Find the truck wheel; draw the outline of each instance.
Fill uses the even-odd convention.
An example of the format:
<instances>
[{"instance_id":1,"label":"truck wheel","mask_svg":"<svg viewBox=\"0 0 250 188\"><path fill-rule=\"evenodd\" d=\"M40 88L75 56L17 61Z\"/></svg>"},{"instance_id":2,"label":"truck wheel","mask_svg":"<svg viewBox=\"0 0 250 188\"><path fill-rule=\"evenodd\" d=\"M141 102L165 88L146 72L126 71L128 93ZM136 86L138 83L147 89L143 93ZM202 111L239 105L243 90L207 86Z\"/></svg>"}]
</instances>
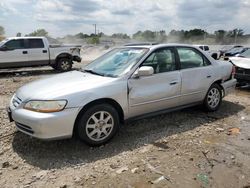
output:
<instances>
[{"instance_id":1,"label":"truck wheel","mask_svg":"<svg viewBox=\"0 0 250 188\"><path fill-rule=\"evenodd\" d=\"M204 100L204 103L203 103L206 110L210 112L216 111L220 107L222 100L222 92L220 86L217 84L213 84L209 89Z\"/></svg>"},{"instance_id":2,"label":"truck wheel","mask_svg":"<svg viewBox=\"0 0 250 188\"><path fill-rule=\"evenodd\" d=\"M77 123L77 131L79 138L89 145L92 146L99 146L104 144L114 137L114 136L117 132L119 127L119 117L117 111L111 105L107 104L99 104L101 105L96 105L88 109L82 116Z\"/></svg>"},{"instance_id":3,"label":"truck wheel","mask_svg":"<svg viewBox=\"0 0 250 188\"><path fill-rule=\"evenodd\" d=\"M68 58L60 58L57 63L57 70L64 71L62 72L68 71L72 69L72 61Z\"/></svg>"}]
</instances>

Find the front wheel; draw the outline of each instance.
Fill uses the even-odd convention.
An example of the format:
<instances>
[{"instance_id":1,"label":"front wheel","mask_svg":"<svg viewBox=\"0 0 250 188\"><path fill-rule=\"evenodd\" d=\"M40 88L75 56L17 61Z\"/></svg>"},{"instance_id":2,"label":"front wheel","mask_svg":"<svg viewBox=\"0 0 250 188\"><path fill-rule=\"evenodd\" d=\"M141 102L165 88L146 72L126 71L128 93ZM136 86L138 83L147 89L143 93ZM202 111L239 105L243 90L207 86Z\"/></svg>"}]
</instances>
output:
<instances>
[{"instance_id":1,"label":"front wheel","mask_svg":"<svg viewBox=\"0 0 250 188\"><path fill-rule=\"evenodd\" d=\"M79 120L77 124L77 130L79 138L89 145L93 146L97 146L102 145L109 141L117 133L119 126L119 117L117 112L115 108L108 104L99 104L101 105L96 105L90 108L85 112L84 112L82 116Z\"/></svg>"},{"instance_id":2,"label":"front wheel","mask_svg":"<svg viewBox=\"0 0 250 188\"><path fill-rule=\"evenodd\" d=\"M204 106L206 110L212 112L218 110L219 106L220 107L222 99L222 92L220 86L217 84L213 84L209 89L207 94L204 100Z\"/></svg>"}]
</instances>

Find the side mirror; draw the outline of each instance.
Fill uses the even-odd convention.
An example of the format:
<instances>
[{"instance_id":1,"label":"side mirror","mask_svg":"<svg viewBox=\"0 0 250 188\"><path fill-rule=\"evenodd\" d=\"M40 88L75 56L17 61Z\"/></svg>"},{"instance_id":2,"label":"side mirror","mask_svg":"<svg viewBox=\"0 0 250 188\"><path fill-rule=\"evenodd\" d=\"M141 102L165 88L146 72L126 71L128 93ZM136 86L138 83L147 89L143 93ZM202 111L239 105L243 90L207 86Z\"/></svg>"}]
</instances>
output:
<instances>
[{"instance_id":1,"label":"side mirror","mask_svg":"<svg viewBox=\"0 0 250 188\"><path fill-rule=\"evenodd\" d=\"M224 60L227 61L229 60L229 57L224 57Z\"/></svg>"},{"instance_id":2,"label":"side mirror","mask_svg":"<svg viewBox=\"0 0 250 188\"><path fill-rule=\"evenodd\" d=\"M143 66L141 67L135 72L134 77L137 77L150 76L154 74L154 69L150 66Z\"/></svg>"},{"instance_id":3,"label":"side mirror","mask_svg":"<svg viewBox=\"0 0 250 188\"><path fill-rule=\"evenodd\" d=\"M5 45L4 45L0 47L0 51L7 51L8 49L9 48Z\"/></svg>"}]
</instances>

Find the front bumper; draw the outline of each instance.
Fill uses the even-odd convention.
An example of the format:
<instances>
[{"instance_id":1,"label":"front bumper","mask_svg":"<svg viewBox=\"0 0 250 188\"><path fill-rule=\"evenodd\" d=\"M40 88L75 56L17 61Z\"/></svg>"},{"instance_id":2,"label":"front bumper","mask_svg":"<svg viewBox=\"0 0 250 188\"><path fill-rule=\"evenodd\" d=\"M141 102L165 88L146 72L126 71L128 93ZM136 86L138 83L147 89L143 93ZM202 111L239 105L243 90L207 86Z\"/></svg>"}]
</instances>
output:
<instances>
[{"instance_id":1,"label":"front bumper","mask_svg":"<svg viewBox=\"0 0 250 188\"><path fill-rule=\"evenodd\" d=\"M52 113L42 113L30 111L25 109L20 108L18 109L10 109L11 111L11 118L15 121L17 129L22 132L33 137L40 139L48 140L52 140L72 137L73 133L73 130L75 122L78 112L78 108L76 108L64 109L63 111Z\"/></svg>"},{"instance_id":2,"label":"front bumper","mask_svg":"<svg viewBox=\"0 0 250 188\"><path fill-rule=\"evenodd\" d=\"M223 98L224 97L230 93L235 91L235 89L237 81L236 79L231 79L227 81L225 81L225 82L221 84L223 88L224 92Z\"/></svg>"},{"instance_id":3,"label":"front bumper","mask_svg":"<svg viewBox=\"0 0 250 188\"><path fill-rule=\"evenodd\" d=\"M250 75L249 74L245 74L237 73L236 72L235 77L239 83L240 82L250 83Z\"/></svg>"},{"instance_id":4,"label":"front bumper","mask_svg":"<svg viewBox=\"0 0 250 188\"><path fill-rule=\"evenodd\" d=\"M80 62L81 62L82 58L79 56L73 56L73 61Z\"/></svg>"}]
</instances>

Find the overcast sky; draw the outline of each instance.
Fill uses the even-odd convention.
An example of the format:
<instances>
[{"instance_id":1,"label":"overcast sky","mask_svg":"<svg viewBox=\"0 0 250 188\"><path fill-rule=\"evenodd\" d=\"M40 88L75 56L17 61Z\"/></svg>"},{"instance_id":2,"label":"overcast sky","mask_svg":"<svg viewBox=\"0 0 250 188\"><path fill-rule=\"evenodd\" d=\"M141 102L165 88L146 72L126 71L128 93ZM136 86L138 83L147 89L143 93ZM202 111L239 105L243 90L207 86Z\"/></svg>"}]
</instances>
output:
<instances>
[{"instance_id":1,"label":"overcast sky","mask_svg":"<svg viewBox=\"0 0 250 188\"><path fill-rule=\"evenodd\" d=\"M0 0L0 25L4 26L7 36L15 36L18 31L25 35L39 28L43 28L47 30L51 36L55 37L59 36L63 36L67 34L75 34L80 32L87 33L94 33L94 28L93 24L96 23L98 30L107 34L124 32L132 34L139 30L165 30L168 32L172 29L182 29L201 28L210 32L215 30L222 29L227 30L237 28L242 28L246 33L250 33L250 0L160 0Z\"/></svg>"}]
</instances>

